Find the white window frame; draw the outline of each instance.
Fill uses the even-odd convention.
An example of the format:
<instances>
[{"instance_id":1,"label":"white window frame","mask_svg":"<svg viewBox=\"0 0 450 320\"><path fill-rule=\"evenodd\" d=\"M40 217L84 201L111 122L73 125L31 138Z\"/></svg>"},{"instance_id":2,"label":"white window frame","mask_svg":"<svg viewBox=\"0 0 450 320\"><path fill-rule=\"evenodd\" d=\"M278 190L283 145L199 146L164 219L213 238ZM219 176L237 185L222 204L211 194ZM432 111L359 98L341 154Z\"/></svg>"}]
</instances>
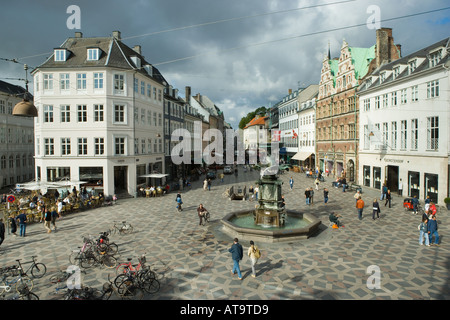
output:
<instances>
[{"instance_id":1,"label":"white window frame","mask_svg":"<svg viewBox=\"0 0 450 320\"><path fill-rule=\"evenodd\" d=\"M87 74L85 73L77 73L77 90L86 90L87 88Z\"/></svg>"},{"instance_id":2,"label":"white window frame","mask_svg":"<svg viewBox=\"0 0 450 320\"><path fill-rule=\"evenodd\" d=\"M410 149L413 150L418 150L418 137L419 139L418 133L419 135L418 126L418 120L417 118L415 119L411 119L411 142Z\"/></svg>"},{"instance_id":3,"label":"white window frame","mask_svg":"<svg viewBox=\"0 0 450 320\"><path fill-rule=\"evenodd\" d=\"M113 90L114 94L119 95L124 95L126 91L126 78L124 74L120 73L117 73L113 75L114 80L113 81Z\"/></svg>"},{"instance_id":4,"label":"white window frame","mask_svg":"<svg viewBox=\"0 0 450 320\"><path fill-rule=\"evenodd\" d=\"M87 61L98 61L100 56L98 48L88 48L87 51Z\"/></svg>"},{"instance_id":5,"label":"white window frame","mask_svg":"<svg viewBox=\"0 0 450 320\"><path fill-rule=\"evenodd\" d=\"M105 141L104 137L95 137L94 140L94 154L97 155L104 155L105 153L105 146L104 141Z\"/></svg>"},{"instance_id":6,"label":"white window frame","mask_svg":"<svg viewBox=\"0 0 450 320\"><path fill-rule=\"evenodd\" d=\"M55 49L54 52L54 61L61 62L65 62L67 59L67 50L65 49Z\"/></svg>"},{"instance_id":7,"label":"white window frame","mask_svg":"<svg viewBox=\"0 0 450 320\"><path fill-rule=\"evenodd\" d=\"M70 122L70 105L61 105L60 108L60 122L62 123L66 123Z\"/></svg>"},{"instance_id":8,"label":"white window frame","mask_svg":"<svg viewBox=\"0 0 450 320\"><path fill-rule=\"evenodd\" d=\"M84 156L88 155L88 138L84 137L80 137L82 138L77 138L78 143L77 144L77 151L79 156Z\"/></svg>"},{"instance_id":9,"label":"white window frame","mask_svg":"<svg viewBox=\"0 0 450 320\"><path fill-rule=\"evenodd\" d=\"M43 87L44 91L52 91L53 89L53 74L51 73L44 73L43 76Z\"/></svg>"},{"instance_id":10,"label":"white window frame","mask_svg":"<svg viewBox=\"0 0 450 320\"><path fill-rule=\"evenodd\" d=\"M44 138L44 155L48 156L49 155L54 155L54 138Z\"/></svg>"},{"instance_id":11,"label":"white window frame","mask_svg":"<svg viewBox=\"0 0 450 320\"><path fill-rule=\"evenodd\" d=\"M104 108L103 104L95 104L94 107L94 122L103 122L104 120Z\"/></svg>"},{"instance_id":12,"label":"white window frame","mask_svg":"<svg viewBox=\"0 0 450 320\"><path fill-rule=\"evenodd\" d=\"M43 113L43 122L46 123L51 123L54 121L53 112L53 105L44 105L43 108L44 112Z\"/></svg>"},{"instance_id":13,"label":"white window frame","mask_svg":"<svg viewBox=\"0 0 450 320\"><path fill-rule=\"evenodd\" d=\"M118 156L122 156L127 154L127 137L123 136L114 136L114 155ZM122 151L118 153L118 145L119 147L119 151Z\"/></svg>"},{"instance_id":14,"label":"white window frame","mask_svg":"<svg viewBox=\"0 0 450 320\"><path fill-rule=\"evenodd\" d=\"M114 108L113 119L112 119L114 124L127 124L127 109L128 109L126 104L122 104L116 103L118 104L114 104ZM119 116L121 113L121 118L120 116L118 121L116 115L118 113L119 111ZM123 110L119 110L120 107Z\"/></svg>"},{"instance_id":15,"label":"white window frame","mask_svg":"<svg viewBox=\"0 0 450 320\"><path fill-rule=\"evenodd\" d=\"M61 155L70 155L71 153L71 139L69 138L61 138Z\"/></svg>"},{"instance_id":16,"label":"white window frame","mask_svg":"<svg viewBox=\"0 0 450 320\"><path fill-rule=\"evenodd\" d=\"M63 91L69 91L70 89L70 74L68 73L61 73L60 76L60 90Z\"/></svg>"},{"instance_id":17,"label":"white window frame","mask_svg":"<svg viewBox=\"0 0 450 320\"><path fill-rule=\"evenodd\" d=\"M94 90L100 90L104 89L104 73L100 72L95 72L93 76L94 76Z\"/></svg>"},{"instance_id":18,"label":"white window frame","mask_svg":"<svg viewBox=\"0 0 450 320\"><path fill-rule=\"evenodd\" d=\"M88 105L77 105L77 122L80 123L84 123L88 121L87 106Z\"/></svg>"},{"instance_id":19,"label":"white window frame","mask_svg":"<svg viewBox=\"0 0 450 320\"><path fill-rule=\"evenodd\" d=\"M434 81L427 82L427 98L434 98L439 97L439 80L432 80Z\"/></svg>"},{"instance_id":20,"label":"white window frame","mask_svg":"<svg viewBox=\"0 0 450 320\"><path fill-rule=\"evenodd\" d=\"M439 118L438 116L435 116L431 117L427 117L427 150L432 151L438 151L439 149Z\"/></svg>"}]
</instances>

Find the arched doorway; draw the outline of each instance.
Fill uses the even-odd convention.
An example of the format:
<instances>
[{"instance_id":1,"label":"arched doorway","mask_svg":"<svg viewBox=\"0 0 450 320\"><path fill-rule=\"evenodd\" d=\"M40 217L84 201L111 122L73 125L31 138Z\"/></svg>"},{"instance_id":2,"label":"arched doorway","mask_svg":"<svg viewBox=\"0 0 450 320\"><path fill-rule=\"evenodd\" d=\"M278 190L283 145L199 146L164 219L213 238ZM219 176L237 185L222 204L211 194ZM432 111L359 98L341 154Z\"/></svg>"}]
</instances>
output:
<instances>
[{"instance_id":1,"label":"arched doorway","mask_svg":"<svg viewBox=\"0 0 450 320\"><path fill-rule=\"evenodd\" d=\"M349 160L347 164L347 181L355 181L355 171L354 164L353 160Z\"/></svg>"}]
</instances>

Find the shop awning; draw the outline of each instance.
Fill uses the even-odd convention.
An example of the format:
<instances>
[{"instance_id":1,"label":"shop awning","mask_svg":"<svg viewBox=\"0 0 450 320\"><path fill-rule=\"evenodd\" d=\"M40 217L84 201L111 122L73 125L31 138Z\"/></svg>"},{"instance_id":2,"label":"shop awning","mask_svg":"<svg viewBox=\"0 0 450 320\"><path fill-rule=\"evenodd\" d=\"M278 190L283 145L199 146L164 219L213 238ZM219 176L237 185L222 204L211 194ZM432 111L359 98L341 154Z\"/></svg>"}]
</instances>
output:
<instances>
[{"instance_id":1,"label":"shop awning","mask_svg":"<svg viewBox=\"0 0 450 320\"><path fill-rule=\"evenodd\" d=\"M290 159L293 160L303 161L310 157L312 153L310 152L298 152Z\"/></svg>"},{"instance_id":2,"label":"shop awning","mask_svg":"<svg viewBox=\"0 0 450 320\"><path fill-rule=\"evenodd\" d=\"M168 176L168 174L145 174L147 175L142 175L139 177L144 178L162 178Z\"/></svg>"}]
</instances>

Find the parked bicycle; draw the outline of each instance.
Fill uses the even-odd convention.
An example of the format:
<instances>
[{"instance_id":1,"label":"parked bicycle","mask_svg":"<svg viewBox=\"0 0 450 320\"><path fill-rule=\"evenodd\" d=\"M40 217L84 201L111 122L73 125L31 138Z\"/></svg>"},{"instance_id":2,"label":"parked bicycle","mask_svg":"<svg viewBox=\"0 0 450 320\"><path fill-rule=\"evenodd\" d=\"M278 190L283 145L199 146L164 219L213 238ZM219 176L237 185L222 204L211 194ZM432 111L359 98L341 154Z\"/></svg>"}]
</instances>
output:
<instances>
[{"instance_id":1,"label":"parked bicycle","mask_svg":"<svg viewBox=\"0 0 450 320\"><path fill-rule=\"evenodd\" d=\"M89 268L94 266L100 264L108 268L112 268L117 265L117 260L114 256L118 249L116 244L104 244L100 249L92 239L93 238L83 237L84 243L82 247L78 250L74 250L69 256L69 260L71 264L80 266L82 268Z\"/></svg>"},{"instance_id":2,"label":"parked bicycle","mask_svg":"<svg viewBox=\"0 0 450 320\"><path fill-rule=\"evenodd\" d=\"M31 291L27 286L23 286L19 291L19 293L10 298L6 299L5 299L5 295L3 295L3 299L5 300L39 300L39 298L35 293L31 292Z\"/></svg>"},{"instance_id":3,"label":"parked bicycle","mask_svg":"<svg viewBox=\"0 0 450 320\"><path fill-rule=\"evenodd\" d=\"M11 291L12 287L15 286L16 292L20 294L24 289L31 291L34 285L33 280L28 277L27 275L23 274L24 273L20 271L18 275L12 275L7 273L3 273L0 288L0 295L2 295Z\"/></svg>"},{"instance_id":4,"label":"parked bicycle","mask_svg":"<svg viewBox=\"0 0 450 320\"><path fill-rule=\"evenodd\" d=\"M110 234L114 234L118 233L122 235L123 234L130 234L132 233L134 229L133 226L125 221L121 221L121 226L119 223L120 221L114 221L114 223L113 225L109 231Z\"/></svg>"},{"instance_id":5,"label":"parked bicycle","mask_svg":"<svg viewBox=\"0 0 450 320\"><path fill-rule=\"evenodd\" d=\"M38 256L32 256L31 261L25 262L21 262L21 259L16 259L19 265L19 270L21 270L22 275L27 275L27 271L31 271L31 275L35 278L42 278L46 273L47 269L44 263L36 262L35 258ZM31 264L25 272L21 263L25 264L31 263Z\"/></svg>"}]
</instances>

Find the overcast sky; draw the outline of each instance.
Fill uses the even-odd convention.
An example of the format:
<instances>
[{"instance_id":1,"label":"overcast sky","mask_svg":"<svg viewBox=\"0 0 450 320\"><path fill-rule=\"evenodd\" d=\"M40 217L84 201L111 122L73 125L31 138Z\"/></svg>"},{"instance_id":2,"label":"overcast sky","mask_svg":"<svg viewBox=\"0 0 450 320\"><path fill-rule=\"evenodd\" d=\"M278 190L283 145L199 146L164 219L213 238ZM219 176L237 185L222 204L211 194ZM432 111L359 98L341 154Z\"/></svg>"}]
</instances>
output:
<instances>
[{"instance_id":1,"label":"overcast sky","mask_svg":"<svg viewBox=\"0 0 450 320\"><path fill-rule=\"evenodd\" d=\"M374 22L378 7L381 21L449 7L449 0L399 0L395 1L375 0L322 0L318 1L272 0L101 0L78 1L54 0L17 0L3 3L0 12L0 58L16 58L32 67L38 66L67 38L73 36L75 31L81 31L85 37L110 36L115 29L121 31L123 42L131 47L139 44L146 59L157 67L169 83L184 96L184 86L190 86L193 94L200 93L209 97L224 112L226 120L236 129L241 117L261 106L267 107L276 103L286 95L289 89L295 89L319 82L322 59L330 42L332 58L338 56L344 38L353 47L369 47L375 44L375 30L366 25L367 20ZM383 22L380 26L392 28L395 44L401 44L403 56L450 36L450 9ZM25 74L22 65L0 60L0 79L24 86L23 82L4 78L24 78ZM71 5L78 5L81 11L81 29L68 29L67 22L73 15L66 10Z\"/></svg>"}]
</instances>

